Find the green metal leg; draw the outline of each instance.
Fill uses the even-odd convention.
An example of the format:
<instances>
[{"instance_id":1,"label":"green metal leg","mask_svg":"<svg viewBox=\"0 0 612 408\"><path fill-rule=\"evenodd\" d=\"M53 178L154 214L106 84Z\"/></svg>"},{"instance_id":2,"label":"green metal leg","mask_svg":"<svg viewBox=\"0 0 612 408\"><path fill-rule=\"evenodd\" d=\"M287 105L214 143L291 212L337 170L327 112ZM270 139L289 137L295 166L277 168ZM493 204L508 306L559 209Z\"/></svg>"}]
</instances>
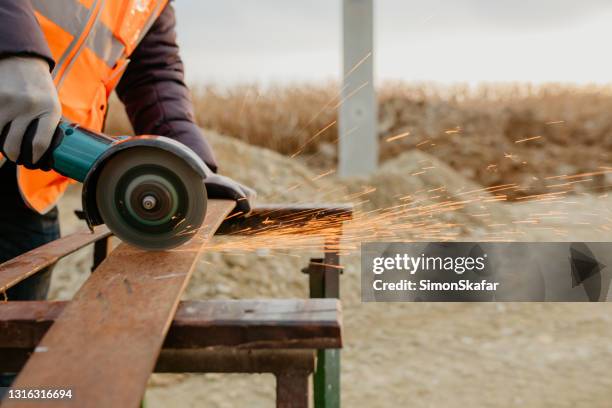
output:
<instances>
[{"instance_id":1,"label":"green metal leg","mask_svg":"<svg viewBox=\"0 0 612 408\"><path fill-rule=\"evenodd\" d=\"M317 354L317 365L313 380L314 392L314 408L340 408L340 350L336 349L329 350L319 350ZM339 265L339 255L337 251L337 241L326 242L325 251L325 257L321 259L311 259L310 265L303 271L309 274L310 298L339 298L339 277L342 271Z\"/></svg>"},{"instance_id":2,"label":"green metal leg","mask_svg":"<svg viewBox=\"0 0 612 408\"><path fill-rule=\"evenodd\" d=\"M333 350L318 350L317 366L314 378L314 404L315 408L325 408L340 407L340 350L337 349Z\"/></svg>"}]
</instances>

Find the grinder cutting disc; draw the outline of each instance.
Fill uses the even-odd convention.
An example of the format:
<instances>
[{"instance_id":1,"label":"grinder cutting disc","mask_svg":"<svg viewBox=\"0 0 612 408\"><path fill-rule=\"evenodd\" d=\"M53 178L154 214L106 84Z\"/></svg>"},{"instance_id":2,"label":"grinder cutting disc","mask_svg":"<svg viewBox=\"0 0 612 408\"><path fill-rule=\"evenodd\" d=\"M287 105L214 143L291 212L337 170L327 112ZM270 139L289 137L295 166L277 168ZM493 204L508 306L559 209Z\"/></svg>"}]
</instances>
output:
<instances>
[{"instance_id":1,"label":"grinder cutting disc","mask_svg":"<svg viewBox=\"0 0 612 408\"><path fill-rule=\"evenodd\" d=\"M105 163L97 183L96 192L96 202L101 217L110 230L123 241L144 249L157 250L174 248L188 241L194 236L204 220L206 209L207 196L202 177L179 157L167 151L150 147L138 147L119 152Z\"/></svg>"}]
</instances>

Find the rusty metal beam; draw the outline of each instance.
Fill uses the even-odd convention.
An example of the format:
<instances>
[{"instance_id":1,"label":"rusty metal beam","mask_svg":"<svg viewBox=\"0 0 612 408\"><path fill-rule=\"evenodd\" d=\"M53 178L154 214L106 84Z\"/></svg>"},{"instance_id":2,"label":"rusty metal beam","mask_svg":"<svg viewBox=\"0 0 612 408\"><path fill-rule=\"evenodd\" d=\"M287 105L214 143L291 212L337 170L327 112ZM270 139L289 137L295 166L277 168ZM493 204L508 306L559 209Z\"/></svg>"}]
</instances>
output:
<instances>
[{"instance_id":1,"label":"rusty metal beam","mask_svg":"<svg viewBox=\"0 0 612 408\"><path fill-rule=\"evenodd\" d=\"M73 389L75 405L81 407L137 407L143 394L182 294L205 244L210 240L222 222L235 206L234 201L210 200L204 225L192 241L175 251L145 252L122 243L86 282L45 335L14 383L13 388L34 388L39 387ZM62 406L62 401L46 403L48 407ZM8 400L3 406L9 408L17 405ZM27 403L18 407L28 407Z\"/></svg>"},{"instance_id":2,"label":"rusty metal beam","mask_svg":"<svg viewBox=\"0 0 612 408\"><path fill-rule=\"evenodd\" d=\"M83 229L77 232L44 245L1 264L0 265L0 293L4 292L18 283L60 260L62 258L88 245L111 235L106 226L101 226L96 228L94 234L87 229Z\"/></svg>"}]
</instances>

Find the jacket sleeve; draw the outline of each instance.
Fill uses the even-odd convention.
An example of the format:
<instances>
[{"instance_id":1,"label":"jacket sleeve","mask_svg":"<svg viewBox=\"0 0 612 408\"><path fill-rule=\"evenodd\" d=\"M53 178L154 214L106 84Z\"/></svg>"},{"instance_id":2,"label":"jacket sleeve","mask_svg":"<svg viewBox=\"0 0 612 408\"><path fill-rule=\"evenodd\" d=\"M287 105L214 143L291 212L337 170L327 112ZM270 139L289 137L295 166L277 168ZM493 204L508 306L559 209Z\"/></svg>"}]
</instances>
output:
<instances>
[{"instance_id":1,"label":"jacket sleeve","mask_svg":"<svg viewBox=\"0 0 612 408\"><path fill-rule=\"evenodd\" d=\"M212 150L195 121L193 107L189 91L184 81L184 69L176 39L175 25L176 21L173 7L169 4L163 11L130 57L131 61L117 87L117 94L125 106L132 125L137 134L150 134L170 137L190 147L214 172L218 168Z\"/></svg>"},{"instance_id":2,"label":"jacket sleeve","mask_svg":"<svg viewBox=\"0 0 612 408\"><path fill-rule=\"evenodd\" d=\"M15 56L33 56L45 59L49 64L51 71L55 64L50 51L46 40L39 25L29 0L21 0L17 1L7 0L0 0L0 58Z\"/></svg>"}]
</instances>

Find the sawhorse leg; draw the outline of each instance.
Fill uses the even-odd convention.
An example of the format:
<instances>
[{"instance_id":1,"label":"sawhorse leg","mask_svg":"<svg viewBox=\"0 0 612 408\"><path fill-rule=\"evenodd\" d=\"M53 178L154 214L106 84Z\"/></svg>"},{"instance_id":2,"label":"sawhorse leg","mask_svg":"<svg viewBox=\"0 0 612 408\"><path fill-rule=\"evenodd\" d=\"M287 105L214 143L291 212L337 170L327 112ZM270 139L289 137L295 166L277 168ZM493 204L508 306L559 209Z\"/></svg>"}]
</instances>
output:
<instances>
[{"instance_id":1,"label":"sawhorse leg","mask_svg":"<svg viewBox=\"0 0 612 408\"><path fill-rule=\"evenodd\" d=\"M323 259L311 259L309 266L303 271L309 275L310 298L339 298L339 277L342 272L339 260L339 242L336 238L325 242L325 255ZM314 408L340 408L340 350L328 349L330 350L319 350L317 354L317 365L313 380L314 392Z\"/></svg>"},{"instance_id":2,"label":"sawhorse leg","mask_svg":"<svg viewBox=\"0 0 612 408\"><path fill-rule=\"evenodd\" d=\"M276 408L308 408L308 380L310 373L306 371L288 371L276 375Z\"/></svg>"}]
</instances>

